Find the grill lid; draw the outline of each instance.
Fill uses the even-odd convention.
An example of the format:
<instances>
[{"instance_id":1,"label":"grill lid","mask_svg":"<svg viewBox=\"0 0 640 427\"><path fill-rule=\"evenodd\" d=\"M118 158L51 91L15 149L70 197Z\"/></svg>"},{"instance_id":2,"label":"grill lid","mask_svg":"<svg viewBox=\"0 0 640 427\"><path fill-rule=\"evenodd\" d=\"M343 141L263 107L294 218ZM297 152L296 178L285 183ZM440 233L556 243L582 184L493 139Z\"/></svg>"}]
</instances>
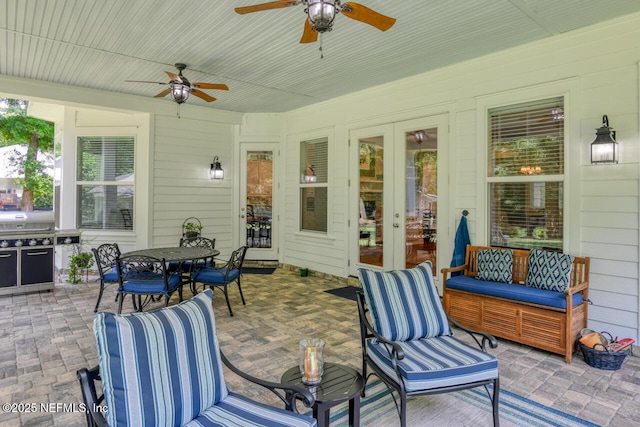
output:
<instances>
[{"instance_id":1,"label":"grill lid","mask_svg":"<svg viewBox=\"0 0 640 427\"><path fill-rule=\"evenodd\" d=\"M30 212L0 211L0 235L5 234L29 233L44 232L51 232L54 230L55 222L53 211L38 211Z\"/></svg>"}]
</instances>

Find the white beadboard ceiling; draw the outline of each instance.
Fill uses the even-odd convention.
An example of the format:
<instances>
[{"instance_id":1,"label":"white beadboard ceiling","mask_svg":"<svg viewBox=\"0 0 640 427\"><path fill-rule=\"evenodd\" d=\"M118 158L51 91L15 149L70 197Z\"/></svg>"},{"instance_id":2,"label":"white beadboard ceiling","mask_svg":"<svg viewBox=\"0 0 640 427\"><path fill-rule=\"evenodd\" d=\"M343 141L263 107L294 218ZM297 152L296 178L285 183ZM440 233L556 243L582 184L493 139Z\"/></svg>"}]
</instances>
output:
<instances>
[{"instance_id":1,"label":"white beadboard ceiling","mask_svg":"<svg viewBox=\"0 0 640 427\"><path fill-rule=\"evenodd\" d=\"M240 112L283 112L493 52L549 37L623 15L640 11L640 0L359 0L361 4L398 20L387 33L341 15L336 16L333 31L322 35L324 59L320 58L319 43L299 44L305 18L303 5L242 15L234 13L234 7L258 4L258 0L0 0L0 74L95 89L151 97L165 88L159 85L124 82L128 79L169 82L164 70L175 72L174 63L183 62L189 66L183 74L193 82L226 83L231 91L205 90L219 100L209 104L192 96L187 103ZM156 102L172 103L169 96Z\"/></svg>"}]
</instances>

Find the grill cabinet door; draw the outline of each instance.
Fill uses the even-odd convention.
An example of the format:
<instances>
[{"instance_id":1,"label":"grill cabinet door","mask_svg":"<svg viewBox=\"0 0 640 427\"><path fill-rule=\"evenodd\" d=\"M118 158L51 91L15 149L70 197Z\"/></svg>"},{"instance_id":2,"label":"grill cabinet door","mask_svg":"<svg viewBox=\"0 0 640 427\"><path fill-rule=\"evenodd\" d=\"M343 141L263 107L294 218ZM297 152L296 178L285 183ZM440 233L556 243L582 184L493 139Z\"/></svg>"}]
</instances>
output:
<instances>
[{"instance_id":1,"label":"grill cabinet door","mask_svg":"<svg viewBox=\"0 0 640 427\"><path fill-rule=\"evenodd\" d=\"M21 284L24 285L45 283L49 283L53 282L53 261L54 257L53 252L53 248L49 247L47 248L43 248L23 249L21 253Z\"/></svg>"},{"instance_id":2,"label":"grill cabinet door","mask_svg":"<svg viewBox=\"0 0 640 427\"><path fill-rule=\"evenodd\" d=\"M8 287L17 286L17 250L4 250L0 252L0 287Z\"/></svg>"}]
</instances>

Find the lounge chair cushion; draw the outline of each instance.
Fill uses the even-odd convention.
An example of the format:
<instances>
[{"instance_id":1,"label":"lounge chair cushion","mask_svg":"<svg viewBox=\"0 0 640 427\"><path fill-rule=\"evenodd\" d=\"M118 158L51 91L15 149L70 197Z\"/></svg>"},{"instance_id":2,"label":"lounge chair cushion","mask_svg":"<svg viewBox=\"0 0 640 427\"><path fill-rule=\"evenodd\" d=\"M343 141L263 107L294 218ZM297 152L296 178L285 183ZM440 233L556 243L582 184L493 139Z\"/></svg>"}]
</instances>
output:
<instances>
[{"instance_id":1,"label":"lounge chair cushion","mask_svg":"<svg viewBox=\"0 0 640 427\"><path fill-rule=\"evenodd\" d=\"M414 268L385 272L362 269L358 271L366 301L371 313L374 328L381 336L392 341L403 341L445 335L451 335L451 330L434 283L431 262L427 261Z\"/></svg>"},{"instance_id":2,"label":"lounge chair cushion","mask_svg":"<svg viewBox=\"0 0 640 427\"><path fill-rule=\"evenodd\" d=\"M95 316L93 325L98 347L98 356L108 422L112 426L139 425L149 426L166 425L183 425L197 417L200 413L226 398L228 393L223 376L212 306L212 290L207 290L193 298L177 305L149 312L120 315L102 312Z\"/></svg>"},{"instance_id":3,"label":"lounge chair cushion","mask_svg":"<svg viewBox=\"0 0 640 427\"><path fill-rule=\"evenodd\" d=\"M259 426L282 427L312 427L316 425L316 421L312 418L271 406L256 402L234 393L229 392L228 396L217 404L201 413L198 417L184 427L208 427L231 426Z\"/></svg>"},{"instance_id":4,"label":"lounge chair cushion","mask_svg":"<svg viewBox=\"0 0 640 427\"><path fill-rule=\"evenodd\" d=\"M471 347L452 336L442 336L405 342L398 342L404 353L404 359L397 361L400 375L404 382L407 392L422 390L428 390L460 384L471 383L498 377L498 363L495 357L478 349ZM398 378L393 368L385 345L374 339L369 339L367 343L369 356L376 366L380 367L390 378Z\"/></svg>"}]
</instances>

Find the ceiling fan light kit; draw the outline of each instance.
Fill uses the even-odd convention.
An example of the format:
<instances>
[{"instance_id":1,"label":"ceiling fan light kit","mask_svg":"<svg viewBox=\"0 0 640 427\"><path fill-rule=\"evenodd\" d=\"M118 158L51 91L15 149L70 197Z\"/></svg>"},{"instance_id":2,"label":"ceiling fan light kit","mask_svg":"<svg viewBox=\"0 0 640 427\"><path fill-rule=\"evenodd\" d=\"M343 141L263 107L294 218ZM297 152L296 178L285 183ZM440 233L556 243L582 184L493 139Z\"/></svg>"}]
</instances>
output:
<instances>
[{"instance_id":1,"label":"ceiling fan light kit","mask_svg":"<svg viewBox=\"0 0 640 427\"><path fill-rule=\"evenodd\" d=\"M171 93L172 99L179 105L186 102L191 94L208 102L212 102L217 99L199 89L229 90L226 84L199 82L191 83L182 73L188 66L183 63L175 63L174 65L178 71L178 75L170 71L165 71L170 80L169 82L138 81L136 80L126 80L126 82L149 83L165 85L169 85L169 88L163 90L154 97L161 98Z\"/></svg>"},{"instance_id":2,"label":"ceiling fan light kit","mask_svg":"<svg viewBox=\"0 0 640 427\"><path fill-rule=\"evenodd\" d=\"M335 17L339 12L350 18L370 25L382 31L386 31L394 25L396 21L395 19L381 14L358 3L346 2L344 4L339 0L278 0L270 2L235 8L236 13L240 14L244 14L261 11L285 8L302 4L305 6L305 13L307 17L300 43L310 43L318 41L318 34L331 31Z\"/></svg>"},{"instance_id":3,"label":"ceiling fan light kit","mask_svg":"<svg viewBox=\"0 0 640 427\"><path fill-rule=\"evenodd\" d=\"M318 33L323 33L332 29L332 25L337 12L336 6L340 6L340 2L335 0L308 0L308 6L306 12L307 12L312 29Z\"/></svg>"},{"instance_id":4,"label":"ceiling fan light kit","mask_svg":"<svg viewBox=\"0 0 640 427\"><path fill-rule=\"evenodd\" d=\"M189 97L190 93L190 87L184 84L177 83L173 83L171 86L171 94L174 101L179 104L186 102Z\"/></svg>"}]
</instances>

